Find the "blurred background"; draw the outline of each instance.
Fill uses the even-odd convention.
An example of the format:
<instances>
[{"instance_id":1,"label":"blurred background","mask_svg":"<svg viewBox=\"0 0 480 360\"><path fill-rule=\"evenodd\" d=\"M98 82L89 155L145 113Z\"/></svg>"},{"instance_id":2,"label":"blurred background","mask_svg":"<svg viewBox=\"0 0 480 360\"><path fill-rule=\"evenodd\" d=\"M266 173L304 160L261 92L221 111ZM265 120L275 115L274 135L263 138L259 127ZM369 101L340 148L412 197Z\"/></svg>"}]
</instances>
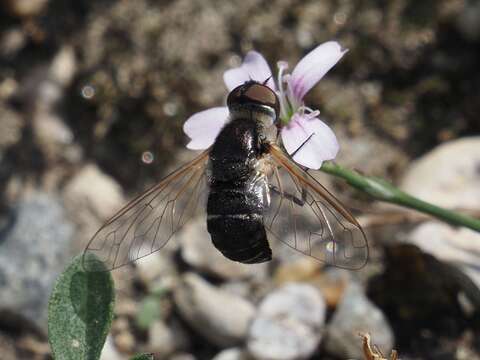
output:
<instances>
[{"instance_id":1,"label":"blurred background","mask_svg":"<svg viewBox=\"0 0 480 360\"><path fill-rule=\"evenodd\" d=\"M334 128L341 145L339 164L385 178L412 194L436 204L480 215L480 2L471 0L357 0L198 1L188 0L0 0L0 359L51 359L46 330L48 296L55 280L74 255L79 254L99 226L129 199L193 156L194 152L186 150L182 124L191 114L210 107L223 105L227 92L222 80L223 71L238 65L248 49L261 52L275 70L277 60L288 60L291 69L302 56L322 42L335 39L350 51L308 95L307 104L322 111L322 119ZM267 265L245 266L223 259L199 231L205 224L194 220L167 249L113 273L118 288L115 319L102 359L124 359L136 352L154 352L158 359L192 360L197 359L362 359L360 332L369 332L386 357L394 347L403 359L480 359L480 235L469 230L451 227L415 213L375 203L328 176L318 177L353 210L368 232L372 255L367 268L353 272L327 267L302 257L281 255Z\"/></svg>"}]
</instances>

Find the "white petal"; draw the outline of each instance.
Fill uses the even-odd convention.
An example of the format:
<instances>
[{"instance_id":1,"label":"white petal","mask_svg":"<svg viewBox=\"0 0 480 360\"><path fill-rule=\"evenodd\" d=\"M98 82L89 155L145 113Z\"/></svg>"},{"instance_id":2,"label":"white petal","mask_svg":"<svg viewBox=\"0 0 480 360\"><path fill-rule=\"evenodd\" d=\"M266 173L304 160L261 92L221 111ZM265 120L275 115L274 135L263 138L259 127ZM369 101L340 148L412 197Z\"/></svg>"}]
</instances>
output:
<instances>
[{"instance_id":1,"label":"white petal","mask_svg":"<svg viewBox=\"0 0 480 360\"><path fill-rule=\"evenodd\" d=\"M297 99L302 100L306 93L336 64L348 50L342 50L340 44L334 41L329 41L318 46L304 57L296 66L292 73L292 83L294 95Z\"/></svg>"},{"instance_id":2,"label":"white petal","mask_svg":"<svg viewBox=\"0 0 480 360\"><path fill-rule=\"evenodd\" d=\"M217 136L223 127L228 121L229 112L227 107L217 107L209 109L197 113L193 115L184 123L183 128L184 132L189 136L191 140L186 147L193 150L201 150L206 149L213 144Z\"/></svg>"},{"instance_id":3,"label":"white petal","mask_svg":"<svg viewBox=\"0 0 480 360\"><path fill-rule=\"evenodd\" d=\"M249 51L245 57L241 66L233 69L227 70L224 74L224 81L227 87L230 91L249 80L254 80L259 82L263 82L268 79L267 85L274 90L275 90L274 82L272 77L272 73L268 64L264 57L259 53L255 51Z\"/></svg>"},{"instance_id":4,"label":"white petal","mask_svg":"<svg viewBox=\"0 0 480 360\"><path fill-rule=\"evenodd\" d=\"M284 147L290 155L294 154L293 158L297 163L312 169L319 169L323 161L334 159L338 153L339 147L336 137L332 130L324 122L317 118L308 119L296 113L290 124L282 129L281 134ZM311 139L307 140L311 135Z\"/></svg>"}]
</instances>

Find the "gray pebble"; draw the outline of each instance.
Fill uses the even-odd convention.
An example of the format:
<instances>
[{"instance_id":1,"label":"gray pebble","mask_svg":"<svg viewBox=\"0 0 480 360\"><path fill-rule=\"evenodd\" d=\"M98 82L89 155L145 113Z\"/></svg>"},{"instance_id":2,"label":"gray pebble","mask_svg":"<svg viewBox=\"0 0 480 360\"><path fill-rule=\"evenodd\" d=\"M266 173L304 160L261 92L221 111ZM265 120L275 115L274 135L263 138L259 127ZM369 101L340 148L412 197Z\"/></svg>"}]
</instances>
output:
<instances>
[{"instance_id":1,"label":"gray pebble","mask_svg":"<svg viewBox=\"0 0 480 360\"><path fill-rule=\"evenodd\" d=\"M250 328L247 343L248 349L255 359L287 360L306 359L314 353L320 341L325 318L326 305L318 290L310 285L304 284L289 284L268 295L261 303L256 316Z\"/></svg>"},{"instance_id":2,"label":"gray pebble","mask_svg":"<svg viewBox=\"0 0 480 360\"><path fill-rule=\"evenodd\" d=\"M254 306L246 300L220 289L214 287L197 275L192 273L189 273L183 276L182 280L177 288L174 292L174 297L175 303L182 317L201 335L214 344L220 346L232 346L238 344L246 337L248 326L254 314Z\"/></svg>"},{"instance_id":3,"label":"gray pebble","mask_svg":"<svg viewBox=\"0 0 480 360\"><path fill-rule=\"evenodd\" d=\"M0 311L4 311L25 317L41 328L46 328L48 298L54 282L71 258L70 252L74 229L72 224L65 217L63 208L55 198L46 194L37 194L32 197L19 203L11 212L11 221L0 234Z\"/></svg>"},{"instance_id":4,"label":"gray pebble","mask_svg":"<svg viewBox=\"0 0 480 360\"><path fill-rule=\"evenodd\" d=\"M369 333L377 346L381 349L383 353L390 353L394 344L394 337L393 332L383 313L368 299L359 285L355 283L350 283L345 292L328 326L325 342L325 348L327 352L340 358L363 358L362 344L359 338L359 333Z\"/></svg>"},{"instance_id":5,"label":"gray pebble","mask_svg":"<svg viewBox=\"0 0 480 360\"><path fill-rule=\"evenodd\" d=\"M252 359L247 353L244 349L238 348L231 348L222 351L217 354L213 359L214 360L250 360Z\"/></svg>"},{"instance_id":6,"label":"gray pebble","mask_svg":"<svg viewBox=\"0 0 480 360\"><path fill-rule=\"evenodd\" d=\"M413 195L431 203L449 208L463 208L478 209L480 205L480 171L480 137L468 137L444 143L412 163L401 182L401 189Z\"/></svg>"}]
</instances>

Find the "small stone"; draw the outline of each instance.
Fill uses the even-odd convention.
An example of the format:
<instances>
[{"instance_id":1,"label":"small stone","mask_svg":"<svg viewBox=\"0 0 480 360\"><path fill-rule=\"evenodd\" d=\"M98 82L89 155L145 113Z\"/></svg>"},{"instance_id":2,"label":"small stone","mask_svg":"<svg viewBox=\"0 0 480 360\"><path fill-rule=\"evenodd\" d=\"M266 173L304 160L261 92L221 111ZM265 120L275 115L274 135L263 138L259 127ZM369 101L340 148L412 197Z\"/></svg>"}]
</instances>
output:
<instances>
[{"instance_id":1,"label":"small stone","mask_svg":"<svg viewBox=\"0 0 480 360\"><path fill-rule=\"evenodd\" d=\"M221 289L240 297L245 298L250 298L252 291L252 283L247 281L230 281L223 283L220 287Z\"/></svg>"},{"instance_id":2,"label":"small stone","mask_svg":"<svg viewBox=\"0 0 480 360\"><path fill-rule=\"evenodd\" d=\"M111 330L115 332L119 332L128 331L129 329L129 322L126 316L118 316L113 322Z\"/></svg>"},{"instance_id":3,"label":"small stone","mask_svg":"<svg viewBox=\"0 0 480 360\"><path fill-rule=\"evenodd\" d=\"M13 29L4 30L0 37L0 55L7 57L12 57L25 45L27 41L27 37L25 33L19 28L11 28Z\"/></svg>"},{"instance_id":4,"label":"small stone","mask_svg":"<svg viewBox=\"0 0 480 360\"><path fill-rule=\"evenodd\" d=\"M114 212L125 202L120 185L111 177L102 172L95 164L86 164L67 185L65 189L65 198L78 206L84 207L89 206L99 219L105 220L113 215Z\"/></svg>"},{"instance_id":5,"label":"small stone","mask_svg":"<svg viewBox=\"0 0 480 360\"><path fill-rule=\"evenodd\" d=\"M111 335L108 335L102 351L100 358L100 360L123 360L123 357L118 351L115 347Z\"/></svg>"},{"instance_id":6,"label":"small stone","mask_svg":"<svg viewBox=\"0 0 480 360\"><path fill-rule=\"evenodd\" d=\"M47 4L48 4L48 0L6 0L4 5L10 14L17 17L22 18L32 17L38 15L45 9Z\"/></svg>"},{"instance_id":7,"label":"small stone","mask_svg":"<svg viewBox=\"0 0 480 360\"><path fill-rule=\"evenodd\" d=\"M375 344L385 353L390 353L393 347L394 341L393 331L382 312L368 299L359 285L352 282L346 289L340 302L328 326L325 344L325 348L327 352L340 358L363 358L362 344L358 336L359 333L369 333L375 341Z\"/></svg>"},{"instance_id":8,"label":"small stone","mask_svg":"<svg viewBox=\"0 0 480 360\"><path fill-rule=\"evenodd\" d=\"M309 257L304 256L293 262L281 263L274 275L274 282L278 285L294 282L304 282L315 286L320 290L329 308L335 308L343 294L344 290L350 279L350 272L335 268L324 268L323 264Z\"/></svg>"},{"instance_id":9,"label":"small stone","mask_svg":"<svg viewBox=\"0 0 480 360\"><path fill-rule=\"evenodd\" d=\"M189 340L185 330L180 327L179 323L174 323L169 326L162 321L158 320L152 324L149 330L149 351L155 352L157 354L162 357L166 357L176 351L183 350L188 347Z\"/></svg>"},{"instance_id":10,"label":"small stone","mask_svg":"<svg viewBox=\"0 0 480 360\"><path fill-rule=\"evenodd\" d=\"M172 258L172 254L165 249L162 249L162 251L154 253L150 255L137 260L135 263L137 272L140 279L147 287L151 288L155 287L156 288L161 287L166 290L172 289L175 285L178 276L175 263Z\"/></svg>"},{"instance_id":11,"label":"small stone","mask_svg":"<svg viewBox=\"0 0 480 360\"><path fill-rule=\"evenodd\" d=\"M16 350L15 345L15 341L11 338L5 333L1 331L0 332L0 352L2 355L2 360L13 360L18 359Z\"/></svg>"},{"instance_id":12,"label":"small stone","mask_svg":"<svg viewBox=\"0 0 480 360\"><path fill-rule=\"evenodd\" d=\"M414 244L425 252L430 254L441 260L454 264L467 274L480 290L480 269L478 268L480 249L480 234L472 230L464 228L453 228L447 224L435 222L426 222L418 226L409 234L407 238L409 242Z\"/></svg>"},{"instance_id":13,"label":"small stone","mask_svg":"<svg viewBox=\"0 0 480 360\"><path fill-rule=\"evenodd\" d=\"M49 76L52 81L64 87L68 86L71 82L75 74L76 70L76 64L75 53L73 47L67 46L61 48L54 58L50 66L49 71Z\"/></svg>"},{"instance_id":14,"label":"small stone","mask_svg":"<svg viewBox=\"0 0 480 360\"><path fill-rule=\"evenodd\" d=\"M7 107L0 106L0 125L2 129L0 133L0 150L6 149L8 147L18 142L22 135L22 130L23 122L20 114L12 110Z\"/></svg>"},{"instance_id":15,"label":"small stone","mask_svg":"<svg viewBox=\"0 0 480 360\"><path fill-rule=\"evenodd\" d=\"M157 353L161 356L167 356L172 353L176 350L175 345L175 340L174 336L172 332L166 325L163 321L155 321L151 326L149 330L149 349L152 351Z\"/></svg>"},{"instance_id":16,"label":"small stone","mask_svg":"<svg viewBox=\"0 0 480 360\"><path fill-rule=\"evenodd\" d=\"M311 284L318 288L321 292L329 308L336 308L341 300L343 296L345 290L351 280L351 273L342 269L334 268L327 268L310 281Z\"/></svg>"},{"instance_id":17,"label":"small stone","mask_svg":"<svg viewBox=\"0 0 480 360\"><path fill-rule=\"evenodd\" d=\"M323 267L323 264L309 257L304 256L295 261L285 263L281 263L279 267L275 271L274 278L274 282L278 285L282 285L286 283L293 282L304 282L309 280L315 277Z\"/></svg>"},{"instance_id":18,"label":"small stone","mask_svg":"<svg viewBox=\"0 0 480 360\"><path fill-rule=\"evenodd\" d=\"M421 199L446 208L476 209L480 208L480 152L480 136L475 136L456 140L444 143L414 162L404 177L401 184L402 189ZM480 248L480 234L465 228L453 228L446 224L435 222L426 222L418 226L407 236L407 240L438 259L452 263L467 275L480 289L480 272L478 267Z\"/></svg>"},{"instance_id":19,"label":"small stone","mask_svg":"<svg viewBox=\"0 0 480 360\"><path fill-rule=\"evenodd\" d=\"M36 143L41 147L46 159L50 163L56 163L62 160L65 160L71 163L78 163L81 158L81 149L73 145L73 134L71 130L63 121L60 117L49 112L39 112L34 118L32 122L33 133L34 133Z\"/></svg>"},{"instance_id":20,"label":"small stone","mask_svg":"<svg viewBox=\"0 0 480 360\"><path fill-rule=\"evenodd\" d=\"M203 216L185 226L180 235L182 244L181 254L183 259L190 265L195 268L213 275L226 279L238 279L256 276L261 276L265 274L268 266L266 263L258 264L244 264L230 260L223 256L213 245L209 234L206 229L206 221Z\"/></svg>"},{"instance_id":21,"label":"small stone","mask_svg":"<svg viewBox=\"0 0 480 360\"><path fill-rule=\"evenodd\" d=\"M472 41L478 41L480 38L480 3L473 1L466 1L462 11L459 15L457 21L457 27L467 40Z\"/></svg>"},{"instance_id":22,"label":"small stone","mask_svg":"<svg viewBox=\"0 0 480 360\"><path fill-rule=\"evenodd\" d=\"M254 306L246 300L225 291L216 288L208 283L199 276L192 273L187 273L183 277L181 282L174 293L174 300L180 314L198 333L214 344L220 346L232 346L241 342L246 336L249 324L254 314Z\"/></svg>"},{"instance_id":23,"label":"small stone","mask_svg":"<svg viewBox=\"0 0 480 360\"><path fill-rule=\"evenodd\" d=\"M179 354L175 354L169 358L171 359L169 360L196 360L196 358L193 354L187 353L177 353Z\"/></svg>"},{"instance_id":24,"label":"small stone","mask_svg":"<svg viewBox=\"0 0 480 360\"><path fill-rule=\"evenodd\" d=\"M35 324L42 329L46 329L47 311L47 303L51 290L56 279L73 255L71 250L74 228L65 216L63 207L55 197L46 194L38 193L22 201L11 210L7 224L0 233L0 294L0 311L6 311L25 318Z\"/></svg>"},{"instance_id":25,"label":"small stone","mask_svg":"<svg viewBox=\"0 0 480 360\"><path fill-rule=\"evenodd\" d=\"M132 352L135 346L136 341L132 334L128 331L124 331L122 332L121 332L115 336L115 342L120 352L128 353Z\"/></svg>"},{"instance_id":26,"label":"small stone","mask_svg":"<svg viewBox=\"0 0 480 360\"><path fill-rule=\"evenodd\" d=\"M95 164L87 164L68 182L64 190L64 194L65 204L71 218L75 220L79 228L78 234L83 235L79 242L79 252L84 249L88 241L98 229L104 221L110 217L123 206L125 202L120 185L113 178L103 173Z\"/></svg>"},{"instance_id":27,"label":"small stone","mask_svg":"<svg viewBox=\"0 0 480 360\"><path fill-rule=\"evenodd\" d=\"M120 297L116 300L115 305L115 313L117 316L121 316L132 317L136 316L138 312L138 302L134 301L131 299L127 297Z\"/></svg>"},{"instance_id":28,"label":"small stone","mask_svg":"<svg viewBox=\"0 0 480 360\"><path fill-rule=\"evenodd\" d=\"M406 192L421 199L443 207L449 208L480 209L480 170L480 137L470 137L444 143L412 163L399 186Z\"/></svg>"},{"instance_id":29,"label":"small stone","mask_svg":"<svg viewBox=\"0 0 480 360\"><path fill-rule=\"evenodd\" d=\"M326 305L318 290L308 284L289 284L268 295L261 303L249 331L247 345L249 351L255 359L267 359L284 360L305 359L311 356L319 344L325 319Z\"/></svg>"},{"instance_id":30,"label":"small stone","mask_svg":"<svg viewBox=\"0 0 480 360\"><path fill-rule=\"evenodd\" d=\"M244 350L240 348L232 348L221 351L212 359L215 360L252 360L251 356Z\"/></svg>"},{"instance_id":31,"label":"small stone","mask_svg":"<svg viewBox=\"0 0 480 360\"><path fill-rule=\"evenodd\" d=\"M439 260L411 244L404 243L388 245L384 249L384 272L370 278L368 285L368 296L378 307L387 311L389 319L396 333L401 334L409 334L411 339L414 339L417 348L427 348L432 345L432 339L447 337L458 342L461 335L465 330L465 324L474 320L472 310L480 309L480 291L465 274L454 266ZM439 346L443 346L443 342L434 342ZM372 335L372 339L378 340Z\"/></svg>"}]
</instances>

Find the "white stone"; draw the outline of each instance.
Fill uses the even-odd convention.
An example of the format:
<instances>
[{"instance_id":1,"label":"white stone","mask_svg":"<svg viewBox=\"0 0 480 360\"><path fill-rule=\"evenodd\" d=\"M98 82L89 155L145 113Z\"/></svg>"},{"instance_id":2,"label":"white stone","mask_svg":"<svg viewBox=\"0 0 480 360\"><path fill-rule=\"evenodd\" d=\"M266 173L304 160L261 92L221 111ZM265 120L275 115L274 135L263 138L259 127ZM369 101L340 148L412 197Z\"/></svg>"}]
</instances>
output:
<instances>
[{"instance_id":1,"label":"white stone","mask_svg":"<svg viewBox=\"0 0 480 360\"><path fill-rule=\"evenodd\" d=\"M449 208L480 209L480 137L470 137L456 140L441 145L414 162L404 176L400 185L401 189L414 196L437 205Z\"/></svg>"},{"instance_id":2,"label":"white stone","mask_svg":"<svg viewBox=\"0 0 480 360\"><path fill-rule=\"evenodd\" d=\"M352 282L346 289L340 302L328 326L325 344L325 348L328 353L339 358L363 358L363 354L362 345L358 335L360 333L370 333L376 344L385 353L390 353L394 344L394 337L393 332L386 318L383 314L366 296L358 284Z\"/></svg>"},{"instance_id":3,"label":"white stone","mask_svg":"<svg viewBox=\"0 0 480 360\"><path fill-rule=\"evenodd\" d=\"M247 344L248 349L255 359L264 360L292 360L309 358L317 348L321 338L323 325L325 320L326 305L318 290L311 285L303 284L289 284L275 291L267 296L260 305L256 316L250 328Z\"/></svg>"},{"instance_id":4,"label":"white stone","mask_svg":"<svg viewBox=\"0 0 480 360\"><path fill-rule=\"evenodd\" d=\"M216 288L194 273L187 273L183 277L181 282L178 287L174 292L174 300L181 316L202 336L217 346L232 346L240 343L245 339L247 332L248 326L254 315L255 309L251 303L244 299L222 290Z\"/></svg>"},{"instance_id":5,"label":"white stone","mask_svg":"<svg viewBox=\"0 0 480 360\"><path fill-rule=\"evenodd\" d=\"M435 222L428 222L418 225L408 236L408 241L420 247L423 251L432 255L441 260L449 262L454 264L464 271L477 286L480 290L480 273L478 266L480 259L480 234L472 230L464 228L453 228L447 224Z\"/></svg>"}]
</instances>

